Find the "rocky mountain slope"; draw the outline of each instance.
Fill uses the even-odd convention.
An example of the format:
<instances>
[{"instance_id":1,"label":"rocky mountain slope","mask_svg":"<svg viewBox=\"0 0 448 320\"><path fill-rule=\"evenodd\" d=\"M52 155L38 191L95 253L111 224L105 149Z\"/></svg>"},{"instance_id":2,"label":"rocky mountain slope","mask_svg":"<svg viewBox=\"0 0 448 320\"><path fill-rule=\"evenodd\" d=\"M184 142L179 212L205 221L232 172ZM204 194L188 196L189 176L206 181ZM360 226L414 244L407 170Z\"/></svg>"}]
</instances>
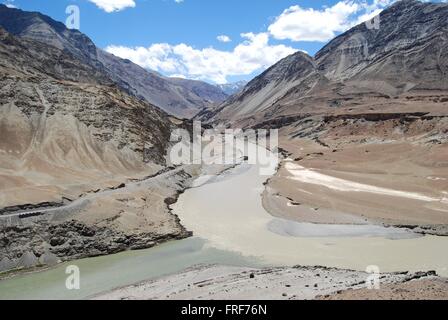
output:
<instances>
[{"instance_id":1,"label":"rocky mountain slope","mask_svg":"<svg viewBox=\"0 0 448 320\"><path fill-rule=\"evenodd\" d=\"M230 119L234 120L252 116L258 113L264 113L276 103L280 99L290 94L293 89L297 95L304 95L320 81L322 77L317 71L313 59L301 51L282 60L251 81L237 94L231 97L224 103L218 107L212 110L205 110L197 116L200 118L222 120Z\"/></svg>"},{"instance_id":2,"label":"rocky mountain slope","mask_svg":"<svg viewBox=\"0 0 448 320\"><path fill-rule=\"evenodd\" d=\"M366 24L359 25L338 37L318 52L315 58L319 69L329 80L351 80L355 82L370 81L368 82L384 81L386 85L396 89L391 92L384 91L384 94L395 96L413 89L447 89L448 53L447 54L448 26L445 21L448 9L447 4L436 4L424 3L414 0L399 1L381 13L379 29L369 29ZM383 88L374 87L379 91Z\"/></svg>"},{"instance_id":3,"label":"rocky mountain slope","mask_svg":"<svg viewBox=\"0 0 448 320\"><path fill-rule=\"evenodd\" d=\"M102 71L68 51L27 38L17 37L0 28L0 245L0 272L9 269L51 264L61 260L111 253L133 248L147 248L164 241L189 236L176 217L169 212L167 198L175 198L192 176L180 169L158 177L159 170L166 170L165 157L171 133L181 123L156 107L123 91ZM19 215L26 208L35 208L34 213ZM61 207L47 215L43 209ZM127 188L127 184L132 182L137 185Z\"/></svg>"},{"instance_id":4,"label":"rocky mountain slope","mask_svg":"<svg viewBox=\"0 0 448 320\"><path fill-rule=\"evenodd\" d=\"M213 124L221 123L238 128L279 128L280 145L283 154L288 160L281 165L277 174L268 182L263 201L265 208L275 216L301 222L322 223L347 223L347 213L349 223L378 223L388 225L409 226L424 233L446 235L448 222L447 208L448 182L448 23L448 4L402 0L381 12L379 30L362 23L332 40L313 57L298 52L284 59L250 82L242 91L214 109L200 113L198 118ZM398 195L411 195L411 200Z\"/></svg>"},{"instance_id":5,"label":"rocky mountain slope","mask_svg":"<svg viewBox=\"0 0 448 320\"><path fill-rule=\"evenodd\" d=\"M96 68L84 63L72 54L41 42L15 37L0 28L0 84L0 124L1 137L0 142L3 178L1 187L3 190L0 205L6 206L18 200L14 191L15 187L33 188L34 183L42 184L44 180L56 184L58 177L63 181L77 181L92 180L87 171L94 171L94 176L104 176L157 170L160 164L165 165L165 156L171 132L175 126L168 115L156 107L124 93L109 79L106 73L99 72ZM58 195L58 191L46 191L50 194ZM86 171L74 178L79 171ZM6 190L12 190L9 198ZM29 172L40 172L37 176ZM39 198L37 189L35 197Z\"/></svg>"},{"instance_id":6,"label":"rocky mountain slope","mask_svg":"<svg viewBox=\"0 0 448 320\"><path fill-rule=\"evenodd\" d=\"M360 24L334 39L312 58L300 52L284 59L253 80L236 97L232 97L210 112L204 111L200 117L213 121L239 120L240 125L250 125L285 115L294 115L314 113L331 113L384 111L395 112L398 108L402 112L414 110L423 111L420 104L425 103L425 111L443 111L446 91L448 87L447 73L448 67L448 27L446 23L448 5L443 3L432 4L411 0L405 0L396 3L381 13L379 29L369 29L366 24ZM376 99L375 107L371 105L371 99ZM282 77L275 77L276 72Z\"/></svg>"},{"instance_id":7,"label":"rocky mountain slope","mask_svg":"<svg viewBox=\"0 0 448 320\"><path fill-rule=\"evenodd\" d=\"M121 59L98 48L87 36L76 30L68 30L65 25L37 12L26 12L18 9L10 8L0 4L0 26L13 35L45 43L70 53L84 63L91 66L108 75L111 80L126 92L161 108L170 114L180 117L192 117L201 110L225 99L227 95L218 88L209 84L197 81L172 79L164 77L155 72L148 71L133 63L128 60Z\"/></svg>"}]
</instances>

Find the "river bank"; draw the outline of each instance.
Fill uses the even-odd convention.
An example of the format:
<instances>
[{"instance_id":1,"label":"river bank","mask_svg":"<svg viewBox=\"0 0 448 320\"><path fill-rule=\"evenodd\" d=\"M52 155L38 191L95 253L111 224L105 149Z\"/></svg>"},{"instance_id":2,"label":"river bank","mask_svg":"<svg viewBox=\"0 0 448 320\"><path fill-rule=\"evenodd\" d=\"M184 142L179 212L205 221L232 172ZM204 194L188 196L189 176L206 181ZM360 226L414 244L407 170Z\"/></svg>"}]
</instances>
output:
<instances>
[{"instance_id":1,"label":"river bank","mask_svg":"<svg viewBox=\"0 0 448 320\"><path fill-rule=\"evenodd\" d=\"M307 300L332 297L343 292L353 292L352 297L356 297L354 290L364 290L381 297L383 287L388 291L392 287L397 287L411 282L415 288L408 291L409 296L415 295L421 287L416 280L425 280L425 287L428 283L446 283L447 279L438 278L434 272L408 273L392 273L378 275L377 289L370 283L371 290L367 289L368 283L373 275L357 271L317 267L269 268L261 269L221 266L214 266L197 266L186 270L180 273L116 289L106 293L98 295L92 298L98 300ZM444 298L448 298L445 292ZM425 298L422 294L419 298ZM407 297L404 293L402 298Z\"/></svg>"},{"instance_id":2,"label":"river bank","mask_svg":"<svg viewBox=\"0 0 448 320\"><path fill-rule=\"evenodd\" d=\"M429 148L414 141L403 140L387 141L371 139L362 143L355 143L348 137L342 136L338 139L322 137L324 144L308 139L287 139L292 132L282 128L280 136L282 146L287 159L283 161L276 175L269 179L263 194L263 207L273 216L302 223L363 225L370 224L383 226L410 229L415 233L440 236L448 236L448 179L446 167L446 147L440 146Z\"/></svg>"},{"instance_id":3,"label":"river bank","mask_svg":"<svg viewBox=\"0 0 448 320\"><path fill-rule=\"evenodd\" d=\"M261 195L265 188L264 184L269 177L260 175L259 167L244 163L219 175L212 171L204 172L206 178L196 179L186 191L180 195L177 202L169 201L172 214L178 217L185 228L194 232L193 238L166 243L147 250L131 251L100 257L70 261L81 270L81 291L70 291L65 288L65 264L46 271L17 277L0 282L0 299L28 298L35 299L83 299L95 296L101 297L101 293L139 283L181 274L199 264L218 266L204 273L211 278L218 278L223 270L226 275L237 273L233 267L255 270L260 274L279 266L284 270L289 270L297 265L307 266L322 265L332 267L335 273L327 275L321 286L329 289L313 294L324 295L351 288L352 284L330 287L341 271L344 278L356 274L355 278L365 282L366 267L375 265L383 276L397 272L405 276L421 270L435 270L442 276L448 275L448 257L442 254L448 244L446 237L424 236L405 230L377 226L309 225L290 221L286 224L266 212L262 206ZM307 288L308 283L299 282L297 286ZM280 272L276 281L288 276ZM248 284L247 290L255 290L253 285ZM145 294L154 295L148 288ZM312 276L320 278L320 271ZM261 287L265 280L255 286ZM304 299L308 296L295 295ZM218 285L227 285L225 281ZM257 294L252 291L247 294Z\"/></svg>"},{"instance_id":4,"label":"river bank","mask_svg":"<svg viewBox=\"0 0 448 320\"><path fill-rule=\"evenodd\" d=\"M89 193L63 206L37 210L32 208L30 212L19 212L0 217L0 239L2 246L0 253L0 271L9 271L3 275L9 277L17 273L41 269L38 267L53 266L61 262L116 253L127 250L147 249L168 241L189 238L192 234L180 224L178 217L171 212L168 207L189 186L198 174L197 168L189 167L166 170L143 179L121 184L119 187Z\"/></svg>"},{"instance_id":5,"label":"river bank","mask_svg":"<svg viewBox=\"0 0 448 320\"><path fill-rule=\"evenodd\" d=\"M269 266L259 261L231 252L219 250L208 246L204 240L194 237L185 239L167 242L148 249L132 251L126 251L115 254L69 261L55 266L49 269L25 274L21 274L0 281L0 300L30 299L35 300L52 300L56 299L69 300L87 299L96 295L121 287L151 279L155 279L172 274L178 273L197 264L216 264L237 266L242 267L261 268ZM68 290L65 285L67 277L66 270L67 266L77 266L80 271L80 290Z\"/></svg>"},{"instance_id":6,"label":"river bank","mask_svg":"<svg viewBox=\"0 0 448 320\"><path fill-rule=\"evenodd\" d=\"M355 225L333 224L317 224L303 223L274 217L263 208L261 195L265 189L264 184L269 177L260 175L259 166L243 164L231 172L220 177L217 181L187 190L172 207L174 213L179 216L182 224L189 230L193 230L195 236L207 240L208 245L223 250L232 251L245 256L257 258L271 265L280 266L290 266L301 265L305 266L322 265L330 267L363 271L370 265L375 265L383 272L435 270L442 276L448 276L448 256L443 254L448 243L448 237L424 236L405 229L388 227L372 224Z\"/></svg>"}]
</instances>

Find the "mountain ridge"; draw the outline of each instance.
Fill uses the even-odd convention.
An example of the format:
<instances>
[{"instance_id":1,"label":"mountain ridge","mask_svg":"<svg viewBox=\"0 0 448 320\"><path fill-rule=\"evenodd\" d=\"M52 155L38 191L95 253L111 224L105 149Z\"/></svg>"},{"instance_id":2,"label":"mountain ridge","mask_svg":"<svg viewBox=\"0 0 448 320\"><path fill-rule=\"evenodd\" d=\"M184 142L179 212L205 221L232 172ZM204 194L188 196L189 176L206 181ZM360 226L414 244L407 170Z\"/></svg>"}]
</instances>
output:
<instances>
[{"instance_id":1,"label":"mountain ridge","mask_svg":"<svg viewBox=\"0 0 448 320\"><path fill-rule=\"evenodd\" d=\"M176 119L157 107L127 93L109 79L107 75L70 52L42 42L12 35L0 27L0 232L7 241L0 246L0 271L49 265L62 261L114 253L130 249L150 248L159 243L187 237L191 235L170 212L167 199L172 199L187 186L192 175L181 169L168 168L165 157L170 144L171 131L184 126L184 122ZM39 212L20 212L35 207Z\"/></svg>"},{"instance_id":2,"label":"mountain ridge","mask_svg":"<svg viewBox=\"0 0 448 320\"><path fill-rule=\"evenodd\" d=\"M216 122L237 121L247 126L253 125L285 114L330 113L341 110L346 105L346 110L350 109L350 101L356 101L362 92L365 100L367 96L377 96L389 99L420 90L448 90L447 72L448 68L448 30L445 17L448 13L448 4L440 3L425 3L411 0L397 2L380 13L380 29L369 29L364 22L337 36L312 57L300 52L295 53L280 61L250 82L246 86L237 96L231 97L216 108L200 113L197 118L206 121ZM280 70L283 82L271 75L272 70ZM308 67L302 68L305 62L309 61Z\"/></svg>"},{"instance_id":3,"label":"mountain ridge","mask_svg":"<svg viewBox=\"0 0 448 320\"><path fill-rule=\"evenodd\" d=\"M188 83L191 80L173 81L169 78L161 76L154 72L149 71L127 60L119 58L96 47L91 39L79 31L67 29L64 24L38 12L28 12L13 8L9 8L4 5L0 5L0 26L12 34L42 42L70 52L87 64L92 66L103 72L107 73L111 80L128 93L159 107L172 115L182 118L190 118L200 111L218 102L222 102L228 96L217 87L201 82ZM201 88L194 91L188 88L194 85Z\"/></svg>"}]
</instances>

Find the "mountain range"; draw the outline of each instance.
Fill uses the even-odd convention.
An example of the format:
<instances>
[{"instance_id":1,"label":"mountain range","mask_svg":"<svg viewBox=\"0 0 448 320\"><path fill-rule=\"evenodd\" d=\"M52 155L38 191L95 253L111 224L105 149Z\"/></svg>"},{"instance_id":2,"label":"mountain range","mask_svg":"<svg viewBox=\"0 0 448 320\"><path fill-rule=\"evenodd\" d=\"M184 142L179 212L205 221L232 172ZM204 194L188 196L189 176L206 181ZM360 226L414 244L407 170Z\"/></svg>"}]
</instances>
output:
<instances>
[{"instance_id":1,"label":"mountain range","mask_svg":"<svg viewBox=\"0 0 448 320\"><path fill-rule=\"evenodd\" d=\"M369 28L370 24L360 24L340 35L331 41L312 57L305 53L298 52L282 60L248 83L241 92L211 110L205 110L197 117L204 120L219 122L231 121L236 126L248 126L286 116L314 113L330 113L387 111L391 112L398 111L403 112L421 109L421 103L425 103L426 111L439 110L445 98L438 97L445 94L448 87L447 77L448 67L448 26L446 19L448 12L448 3L425 3L413 0L404 0L396 3L382 12L379 17L380 25L379 29ZM371 99L376 99L374 106Z\"/></svg>"},{"instance_id":2,"label":"mountain range","mask_svg":"<svg viewBox=\"0 0 448 320\"><path fill-rule=\"evenodd\" d=\"M195 117L212 126L259 129L278 129L280 152L284 159L275 176L267 181L263 195L263 207L272 215L279 218L317 224L372 223L386 225L409 226L424 233L443 235L447 234L446 195L448 188L448 4L401 0L383 10L377 18L379 28L372 27L375 23L362 23L337 36L313 56L300 51L283 59L249 82L241 91L214 108L202 111ZM433 202L410 200L392 196L387 190L398 190L418 195L431 195Z\"/></svg>"},{"instance_id":3,"label":"mountain range","mask_svg":"<svg viewBox=\"0 0 448 320\"><path fill-rule=\"evenodd\" d=\"M47 16L37 12L26 12L19 9L11 8L0 4L0 26L8 32L16 36L41 42L55 47L61 50L69 52L85 64L92 66L101 72L107 74L111 81L128 93L160 108L168 113L181 118L190 118L200 111L226 99L227 95L218 87L204 82L184 79L176 79L165 77L155 72L144 69L128 60L117 57L99 48L85 35L77 30L67 29L64 24L56 21Z\"/></svg>"}]
</instances>

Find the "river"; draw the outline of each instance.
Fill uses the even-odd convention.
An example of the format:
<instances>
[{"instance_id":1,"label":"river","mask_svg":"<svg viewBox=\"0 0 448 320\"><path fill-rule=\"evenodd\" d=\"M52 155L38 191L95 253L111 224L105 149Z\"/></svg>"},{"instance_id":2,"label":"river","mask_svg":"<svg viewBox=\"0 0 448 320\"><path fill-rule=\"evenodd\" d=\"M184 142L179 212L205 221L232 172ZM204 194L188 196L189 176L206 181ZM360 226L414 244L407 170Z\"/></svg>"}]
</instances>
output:
<instances>
[{"instance_id":1,"label":"river","mask_svg":"<svg viewBox=\"0 0 448 320\"><path fill-rule=\"evenodd\" d=\"M381 272L404 271L435 270L441 275L448 276L448 255L446 251L448 244L448 237L423 236L401 229L370 225L320 225L295 222L274 218L263 209L260 195L264 188L263 183L267 178L259 175L259 167L244 164L227 175L197 188L189 189L174 206L174 212L180 216L183 226L194 231L195 236L206 240L209 245L215 248L235 252L244 256L256 258L267 264L274 265L318 265L359 270L365 270L369 266L378 266Z\"/></svg>"},{"instance_id":2,"label":"river","mask_svg":"<svg viewBox=\"0 0 448 320\"><path fill-rule=\"evenodd\" d=\"M261 194L267 177L259 175L260 169L257 165L242 164L220 176L207 180L200 179L194 188L187 190L173 207L173 211L179 216L184 226L195 233L193 238L172 242L147 250L127 252L108 256L73 261L45 271L17 276L0 282L0 299L83 299L114 288L178 272L198 264L220 264L256 267L276 265L318 265L363 270L372 265L378 266L381 272L400 271L436 270L440 275L448 276L448 256L446 252L448 237L420 236L401 229L372 226L344 226L303 224L274 218L265 211L261 204ZM81 277L81 290L66 290L65 285L67 264L79 266Z\"/></svg>"}]
</instances>

